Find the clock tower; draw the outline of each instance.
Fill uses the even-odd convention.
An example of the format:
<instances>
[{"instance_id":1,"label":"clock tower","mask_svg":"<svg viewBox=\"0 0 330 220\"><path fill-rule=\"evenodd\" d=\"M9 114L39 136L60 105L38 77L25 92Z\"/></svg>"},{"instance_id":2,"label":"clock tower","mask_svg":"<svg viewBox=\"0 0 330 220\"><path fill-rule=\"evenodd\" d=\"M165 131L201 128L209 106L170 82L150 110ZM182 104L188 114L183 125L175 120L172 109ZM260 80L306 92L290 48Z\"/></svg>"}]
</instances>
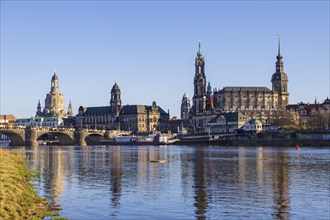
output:
<instances>
[{"instance_id":1,"label":"clock tower","mask_svg":"<svg viewBox=\"0 0 330 220\"><path fill-rule=\"evenodd\" d=\"M277 59L276 64L276 71L272 76L271 80L272 84L272 88L273 92L277 92L278 94L278 108L281 109L285 109L285 108L288 104L288 99L289 95L288 90L288 79L287 75L284 71L283 60L282 61L283 58L280 52L280 36L278 36L278 54L276 58Z\"/></svg>"},{"instance_id":2,"label":"clock tower","mask_svg":"<svg viewBox=\"0 0 330 220\"><path fill-rule=\"evenodd\" d=\"M199 49L197 53L197 57L195 59L195 69L194 86L193 107L193 113L204 113L206 110L206 100L207 102L206 93L206 84L205 67L205 63L204 58L201 51L201 44L199 41Z\"/></svg>"}]
</instances>

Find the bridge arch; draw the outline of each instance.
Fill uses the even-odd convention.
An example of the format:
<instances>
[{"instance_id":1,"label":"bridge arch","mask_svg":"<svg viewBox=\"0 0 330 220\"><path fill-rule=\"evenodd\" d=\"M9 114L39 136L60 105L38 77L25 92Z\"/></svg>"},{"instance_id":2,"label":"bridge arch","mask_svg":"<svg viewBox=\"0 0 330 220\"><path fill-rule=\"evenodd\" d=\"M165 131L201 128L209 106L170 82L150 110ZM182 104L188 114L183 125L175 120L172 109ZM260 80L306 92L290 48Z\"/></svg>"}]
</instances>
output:
<instances>
[{"instance_id":1,"label":"bridge arch","mask_svg":"<svg viewBox=\"0 0 330 220\"><path fill-rule=\"evenodd\" d=\"M86 134L84 140L87 144L88 145L98 144L100 140L105 140L104 134L98 133L89 133L91 134Z\"/></svg>"},{"instance_id":2,"label":"bridge arch","mask_svg":"<svg viewBox=\"0 0 330 220\"><path fill-rule=\"evenodd\" d=\"M46 131L38 132L36 136L36 141L41 137L44 135L53 135L57 137L60 146L61 145L74 145L74 136L73 134L60 131L53 131L49 130L51 131Z\"/></svg>"},{"instance_id":3,"label":"bridge arch","mask_svg":"<svg viewBox=\"0 0 330 220\"><path fill-rule=\"evenodd\" d=\"M0 133L5 135L9 138L10 142L9 146L24 146L25 144L25 131L23 130L17 130L19 131L13 130L0 130Z\"/></svg>"}]
</instances>

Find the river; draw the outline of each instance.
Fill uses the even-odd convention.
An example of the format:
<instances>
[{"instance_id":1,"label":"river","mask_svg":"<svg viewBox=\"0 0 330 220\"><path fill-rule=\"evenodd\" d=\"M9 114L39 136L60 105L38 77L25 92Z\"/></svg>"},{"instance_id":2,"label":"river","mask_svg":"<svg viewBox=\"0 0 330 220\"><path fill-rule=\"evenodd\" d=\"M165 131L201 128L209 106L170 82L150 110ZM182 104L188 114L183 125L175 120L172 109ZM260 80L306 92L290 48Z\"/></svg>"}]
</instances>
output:
<instances>
[{"instance_id":1,"label":"river","mask_svg":"<svg viewBox=\"0 0 330 220\"><path fill-rule=\"evenodd\" d=\"M330 219L330 147L301 147L300 151L292 147L256 147L178 146L110 146L106 147L50 146L33 147L12 147L11 150L26 157L31 169L40 171L39 178L35 181L37 192L61 207L60 215L72 219L184 219Z\"/></svg>"}]
</instances>

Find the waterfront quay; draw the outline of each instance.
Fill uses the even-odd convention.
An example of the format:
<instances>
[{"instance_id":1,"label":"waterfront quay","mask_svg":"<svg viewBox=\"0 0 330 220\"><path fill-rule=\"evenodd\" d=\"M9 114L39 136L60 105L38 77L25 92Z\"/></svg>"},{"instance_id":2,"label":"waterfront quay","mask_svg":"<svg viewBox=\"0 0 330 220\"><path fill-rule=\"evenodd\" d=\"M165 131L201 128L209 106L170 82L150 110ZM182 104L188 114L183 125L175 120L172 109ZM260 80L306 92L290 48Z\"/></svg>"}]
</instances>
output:
<instances>
[{"instance_id":1,"label":"waterfront quay","mask_svg":"<svg viewBox=\"0 0 330 220\"><path fill-rule=\"evenodd\" d=\"M330 129L325 129L321 130L289 131L266 131L255 134L256 133L249 133L241 134L237 133L227 134L204 134L189 136L181 136L179 140L174 144L185 144L206 145L229 146L294 146L298 145L313 146L330 146Z\"/></svg>"}]
</instances>

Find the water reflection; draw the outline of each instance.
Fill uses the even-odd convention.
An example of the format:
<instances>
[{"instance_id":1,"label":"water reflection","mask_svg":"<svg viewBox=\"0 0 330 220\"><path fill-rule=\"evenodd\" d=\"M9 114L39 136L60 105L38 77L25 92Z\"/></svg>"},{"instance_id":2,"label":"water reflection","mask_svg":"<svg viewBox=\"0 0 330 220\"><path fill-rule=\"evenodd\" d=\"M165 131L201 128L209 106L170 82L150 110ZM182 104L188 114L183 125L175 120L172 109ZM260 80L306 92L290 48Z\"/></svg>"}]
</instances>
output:
<instances>
[{"instance_id":1,"label":"water reflection","mask_svg":"<svg viewBox=\"0 0 330 220\"><path fill-rule=\"evenodd\" d=\"M60 147L46 146L41 148L39 147L33 147L29 148L26 154L27 158L31 161L31 168L40 171L39 181L43 183L43 191L46 197L47 197L52 201L53 205L58 206L60 205L60 199L64 190L65 186L65 174L68 180L67 185L70 186L72 178L74 162L73 158L74 150L73 148L68 148L64 150Z\"/></svg>"},{"instance_id":2,"label":"water reflection","mask_svg":"<svg viewBox=\"0 0 330 220\"><path fill-rule=\"evenodd\" d=\"M275 218L280 219L317 217L326 219L330 218L329 202L330 184L329 178L330 172L330 153L328 148L322 149L314 149L297 152L291 149L259 147L255 148L239 147L200 147L178 146L165 147L147 146L124 147L114 146L102 149L90 147L70 147L45 146L32 148L16 152L26 155L32 169L40 171L37 187L41 194L51 199L54 204L58 204L63 208L62 215L74 219L107 219L111 218L122 219L212 219L231 218L246 219ZM151 161L165 160L165 163L151 163Z\"/></svg>"},{"instance_id":3,"label":"water reflection","mask_svg":"<svg viewBox=\"0 0 330 220\"><path fill-rule=\"evenodd\" d=\"M288 195L289 191L289 178L288 165L289 157L287 153L285 152L280 152L282 153L277 153L275 156L276 159L274 163L274 180L273 184L274 192L274 207L275 211L274 215L275 215L281 219L288 219L289 215L290 200Z\"/></svg>"},{"instance_id":4,"label":"water reflection","mask_svg":"<svg viewBox=\"0 0 330 220\"><path fill-rule=\"evenodd\" d=\"M113 147L111 153L110 151L110 156L109 160L110 164L110 185L111 201L110 205L114 208L112 209L115 210L120 206L121 190L122 171L121 170L121 155L120 148L121 147L117 146ZM118 213L114 212L110 215L113 217L116 217Z\"/></svg>"},{"instance_id":5,"label":"water reflection","mask_svg":"<svg viewBox=\"0 0 330 220\"><path fill-rule=\"evenodd\" d=\"M195 201L194 205L196 208L195 212L196 214L197 219L204 219L206 218L205 214L207 211L208 203L207 199L206 184L207 183L206 178L204 171L205 167L204 160L205 156L204 154L205 152L200 148L195 151L194 164L194 180L195 184L193 187L195 188L194 193L195 191L195 195L194 197Z\"/></svg>"}]
</instances>

